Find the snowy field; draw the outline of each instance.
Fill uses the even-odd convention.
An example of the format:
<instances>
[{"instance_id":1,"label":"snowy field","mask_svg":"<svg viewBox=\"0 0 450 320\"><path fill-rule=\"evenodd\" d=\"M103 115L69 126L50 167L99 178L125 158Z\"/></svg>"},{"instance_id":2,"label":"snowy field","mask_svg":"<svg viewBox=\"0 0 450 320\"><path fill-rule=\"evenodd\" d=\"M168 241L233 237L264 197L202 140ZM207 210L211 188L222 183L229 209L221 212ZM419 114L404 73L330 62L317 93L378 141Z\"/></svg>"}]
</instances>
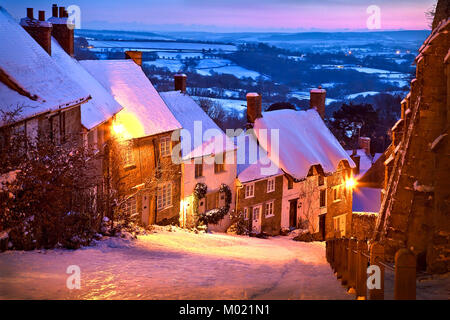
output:
<instances>
[{"instance_id":1,"label":"snowy field","mask_svg":"<svg viewBox=\"0 0 450 320\"><path fill-rule=\"evenodd\" d=\"M232 52L237 50L236 45L216 44L211 44L191 42L167 41L166 42L152 41L147 42L145 41L109 41L89 40L89 45L91 45L95 48L116 48L139 49L151 49L157 51L157 49L172 50L191 50L200 51L204 50L221 51L225 51Z\"/></svg>"},{"instance_id":2,"label":"snowy field","mask_svg":"<svg viewBox=\"0 0 450 320\"><path fill-rule=\"evenodd\" d=\"M96 246L89 247L74 251L58 250L23 252L8 252L0 253L0 299L353 299L336 279L325 259L324 243L302 243L293 241L288 237L277 237L269 239L262 239L221 234L196 234L178 229L174 232L161 230L157 233L141 236L135 241L113 238L98 242ZM66 270L69 265L78 265L81 269L81 289L70 290L66 288Z\"/></svg>"}]
</instances>

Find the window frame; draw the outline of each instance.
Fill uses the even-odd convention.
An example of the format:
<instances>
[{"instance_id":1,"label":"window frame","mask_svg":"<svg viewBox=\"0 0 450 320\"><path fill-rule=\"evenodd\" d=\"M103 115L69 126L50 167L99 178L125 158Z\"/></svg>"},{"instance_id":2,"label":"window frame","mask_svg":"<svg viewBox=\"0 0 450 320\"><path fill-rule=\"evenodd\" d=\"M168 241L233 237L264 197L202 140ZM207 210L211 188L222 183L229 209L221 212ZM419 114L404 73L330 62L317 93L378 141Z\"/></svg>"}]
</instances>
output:
<instances>
[{"instance_id":1,"label":"window frame","mask_svg":"<svg viewBox=\"0 0 450 320\"><path fill-rule=\"evenodd\" d=\"M170 137L166 136L167 137L161 137L159 142L159 146L160 156L163 157L167 157L171 156L172 150L172 146ZM164 149L163 147L164 145Z\"/></svg>"},{"instance_id":2,"label":"window frame","mask_svg":"<svg viewBox=\"0 0 450 320\"><path fill-rule=\"evenodd\" d=\"M137 214L137 201L136 196L131 196L133 197L129 197L124 203L124 212L130 216Z\"/></svg>"},{"instance_id":3,"label":"window frame","mask_svg":"<svg viewBox=\"0 0 450 320\"><path fill-rule=\"evenodd\" d=\"M249 209L248 207L245 207L243 208L244 220L249 220L249 212L248 208Z\"/></svg>"},{"instance_id":4,"label":"window frame","mask_svg":"<svg viewBox=\"0 0 450 320\"><path fill-rule=\"evenodd\" d=\"M338 202L342 200L342 196L341 191L342 186L341 185L337 185L332 188L332 193L333 203L336 202Z\"/></svg>"},{"instance_id":5,"label":"window frame","mask_svg":"<svg viewBox=\"0 0 450 320\"><path fill-rule=\"evenodd\" d=\"M135 165L135 162L133 150L133 142L130 140L125 142L123 154L124 166L127 167Z\"/></svg>"},{"instance_id":6,"label":"window frame","mask_svg":"<svg viewBox=\"0 0 450 320\"><path fill-rule=\"evenodd\" d=\"M169 208L173 206L172 197L173 199L173 187L172 182L168 182L163 184L158 185L157 190L157 210L160 211Z\"/></svg>"},{"instance_id":7,"label":"window frame","mask_svg":"<svg viewBox=\"0 0 450 320\"><path fill-rule=\"evenodd\" d=\"M273 216L275 216L274 209L274 201L272 200L273 201L266 202L265 205L265 218L275 217ZM270 209L270 214L268 214L268 206Z\"/></svg>"},{"instance_id":8,"label":"window frame","mask_svg":"<svg viewBox=\"0 0 450 320\"><path fill-rule=\"evenodd\" d=\"M195 163L194 166L195 174L195 178L199 178L203 177L203 163ZM198 169L199 168L201 169Z\"/></svg>"},{"instance_id":9,"label":"window frame","mask_svg":"<svg viewBox=\"0 0 450 320\"><path fill-rule=\"evenodd\" d=\"M247 183L249 184L245 184L244 189L244 198L246 199L253 198L255 193L255 183ZM252 191L250 195L250 192L247 192L247 188L249 188L250 186Z\"/></svg>"},{"instance_id":10,"label":"window frame","mask_svg":"<svg viewBox=\"0 0 450 320\"><path fill-rule=\"evenodd\" d=\"M268 179L267 180L267 193L270 193L275 191L276 185L275 177L273 177ZM270 190L269 187L271 184L272 186L272 187Z\"/></svg>"},{"instance_id":11,"label":"window frame","mask_svg":"<svg viewBox=\"0 0 450 320\"><path fill-rule=\"evenodd\" d=\"M327 203L327 194L326 189L321 189L323 190L319 190L319 207L322 208L326 207ZM322 203L322 194L323 196L323 206Z\"/></svg>"}]
</instances>

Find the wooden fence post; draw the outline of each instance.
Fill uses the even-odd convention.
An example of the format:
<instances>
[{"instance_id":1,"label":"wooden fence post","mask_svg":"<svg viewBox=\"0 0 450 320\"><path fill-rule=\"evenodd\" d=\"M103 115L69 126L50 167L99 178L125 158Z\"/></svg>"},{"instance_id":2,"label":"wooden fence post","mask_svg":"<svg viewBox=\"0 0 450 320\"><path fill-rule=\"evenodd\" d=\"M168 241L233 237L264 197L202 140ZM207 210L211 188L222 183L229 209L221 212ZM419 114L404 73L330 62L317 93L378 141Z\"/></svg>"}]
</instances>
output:
<instances>
[{"instance_id":1,"label":"wooden fence post","mask_svg":"<svg viewBox=\"0 0 450 320\"><path fill-rule=\"evenodd\" d=\"M340 279L342 278L342 250L343 246L342 243L342 239L337 239L337 252L335 262L336 260L336 270L337 278Z\"/></svg>"},{"instance_id":2,"label":"wooden fence post","mask_svg":"<svg viewBox=\"0 0 450 320\"><path fill-rule=\"evenodd\" d=\"M344 238L342 241L342 257L341 255L342 263L342 273L341 284L345 286L346 285L348 284L348 252L349 254L348 247L349 239Z\"/></svg>"},{"instance_id":3,"label":"wooden fence post","mask_svg":"<svg viewBox=\"0 0 450 320\"><path fill-rule=\"evenodd\" d=\"M399 300L416 300L416 257L410 250L406 249L401 249L396 252L395 257L395 268L394 291L394 299Z\"/></svg>"},{"instance_id":4,"label":"wooden fence post","mask_svg":"<svg viewBox=\"0 0 450 320\"><path fill-rule=\"evenodd\" d=\"M356 284L356 255L353 250L356 250L357 243L356 239L350 239L348 243L348 249L349 247L348 256L348 285L349 289L351 287L355 288Z\"/></svg>"},{"instance_id":5,"label":"wooden fence post","mask_svg":"<svg viewBox=\"0 0 450 320\"><path fill-rule=\"evenodd\" d=\"M356 293L357 297L362 297L366 298L367 294L367 289L366 285L367 277L367 272L368 258L363 254L367 254L367 242L364 240L359 240L357 243L357 249L358 253L357 257L356 288Z\"/></svg>"},{"instance_id":6,"label":"wooden fence post","mask_svg":"<svg viewBox=\"0 0 450 320\"><path fill-rule=\"evenodd\" d=\"M384 267L381 263L384 259L384 247L377 242L373 242L370 247L370 265L373 266L375 265L379 267L380 271L380 289L369 289L369 300L384 300L384 271L385 273Z\"/></svg>"},{"instance_id":7,"label":"wooden fence post","mask_svg":"<svg viewBox=\"0 0 450 320\"><path fill-rule=\"evenodd\" d=\"M330 252L330 264L333 270L335 269L334 253L335 251L335 241L336 240L332 239L330 240L329 240L331 245Z\"/></svg>"}]
</instances>

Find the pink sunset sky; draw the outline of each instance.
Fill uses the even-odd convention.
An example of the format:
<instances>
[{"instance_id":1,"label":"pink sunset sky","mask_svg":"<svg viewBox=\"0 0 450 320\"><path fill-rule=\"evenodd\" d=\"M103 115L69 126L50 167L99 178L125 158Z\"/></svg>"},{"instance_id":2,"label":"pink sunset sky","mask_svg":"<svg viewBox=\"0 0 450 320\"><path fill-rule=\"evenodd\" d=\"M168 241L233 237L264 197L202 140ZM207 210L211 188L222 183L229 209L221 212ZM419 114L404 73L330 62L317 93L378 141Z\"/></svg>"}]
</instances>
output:
<instances>
[{"instance_id":1,"label":"pink sunset sky","mask_svg":"<svg viewBox=\"0 0 450 320\"><path fill-rule=\"evenodd\" d=\"M59 1L51 0L4 0L0 2L16 19L25 16L25 7L33 7L37 10L46 10L49 16L52 3L56 3L61 6L78 5L82 10L82 28L130 30L154 30L217 31L281 31L318 30L362 30L367 29L366 22L369 16L366 10L371 4L379 7L381 11L381 30L400 29L428 29L429 22L424 14L437 2L433 0L320 0L221 0L217 1L191 0L131 0L127 1L99 0L94 1L90 0Z\"/></svg>"}]
</instances>

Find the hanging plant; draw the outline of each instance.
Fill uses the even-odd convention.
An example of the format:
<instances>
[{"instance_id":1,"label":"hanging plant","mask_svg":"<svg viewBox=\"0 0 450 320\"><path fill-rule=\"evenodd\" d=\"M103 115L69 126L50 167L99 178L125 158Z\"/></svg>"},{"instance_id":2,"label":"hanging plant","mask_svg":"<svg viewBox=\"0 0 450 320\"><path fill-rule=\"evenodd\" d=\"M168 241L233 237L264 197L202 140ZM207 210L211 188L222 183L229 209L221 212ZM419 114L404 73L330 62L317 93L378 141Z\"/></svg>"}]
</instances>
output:
<instances>
[{"instance_id":1,"label":"hanging plant","mask_svg":"<svg viewBox=\"0 0 450 320\"><path fill-rule=\"evenodd\" d=\"M198 221L202 223L209 224L216 224L229 212L230 206L232 199L232 194L230 189L228 185L222 183L219 189L219 192L225 194L225 205L222 207L213 209L201 214L198 214ZM206 196L206 191L205 194Z\"/></svg>"}]
</instances>

